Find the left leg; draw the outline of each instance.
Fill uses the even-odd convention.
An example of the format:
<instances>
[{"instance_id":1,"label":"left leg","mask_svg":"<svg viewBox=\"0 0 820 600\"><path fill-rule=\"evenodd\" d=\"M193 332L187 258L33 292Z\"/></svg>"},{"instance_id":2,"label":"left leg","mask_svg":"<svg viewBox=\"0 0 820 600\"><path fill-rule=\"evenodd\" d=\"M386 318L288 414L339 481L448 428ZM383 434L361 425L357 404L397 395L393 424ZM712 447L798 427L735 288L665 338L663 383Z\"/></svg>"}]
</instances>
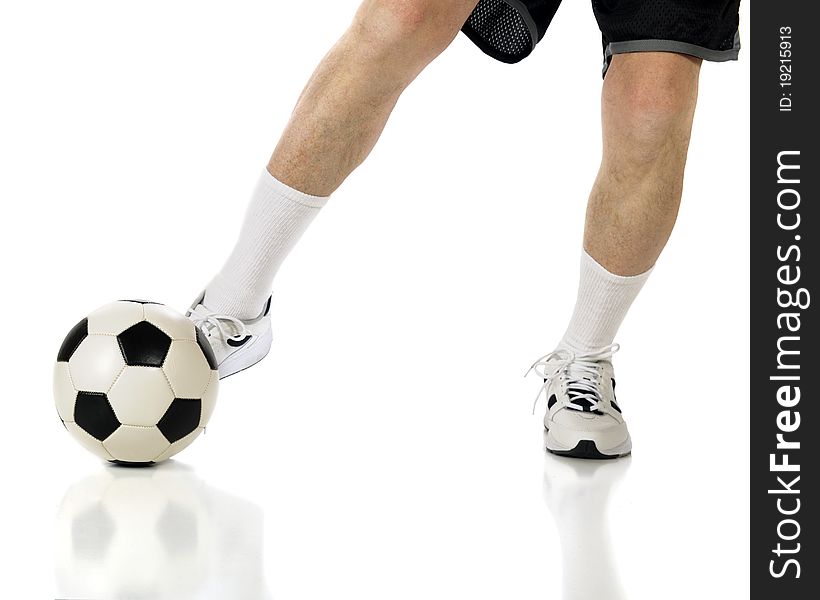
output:
<instances>
[{"instance_id":1,"label":"left leg","mask_svg":"<svg viewBox=\"0 0 820 600\"><path fill-rule=\"evenodd\" d=\"M683 175L697 94L700 59L668 52L644 52L614 55L605 80L602 93L603 159L588 203L579 289L574 313L558 350L538 360L534 366L543 377L549 405L545 419L548 449L555 453L587 458L613 458L631 452L631 440L615 395L615 380L610 357L617 348L613 342L618 329L668 239L676 219L682 191Z\"/></svg>"},{"instance_id":2,"label":"left leg","mask_svg":"<svg viewBox=\"0 0 820 600\"><path fill-rule=\"evenodd\" d=\"M588 202L578 300L574 314L561 345L578 352L591 352L612 344L619 326L669 238L676 219L681 198L684 171L697 95L701 59L669 52L641 52L614 55L603 85L602 105L603 155L599 172Z\"/></svg>"},{"instance_id":3,"label":"left leg","mask_svg":"<svg viewBox=\"0 0 820 600\"><path fill-rule=\"evenodd\" d=\"M605 269L620 276L634 276L645 272L653 266L671 234L677 215L681 197L684 170L697 95L700 59L668 52L640 52L614 56L604 82L602 97L603 155L600 170L588 203L584 242L584 249Z\"/></svg>"}]
</instances>

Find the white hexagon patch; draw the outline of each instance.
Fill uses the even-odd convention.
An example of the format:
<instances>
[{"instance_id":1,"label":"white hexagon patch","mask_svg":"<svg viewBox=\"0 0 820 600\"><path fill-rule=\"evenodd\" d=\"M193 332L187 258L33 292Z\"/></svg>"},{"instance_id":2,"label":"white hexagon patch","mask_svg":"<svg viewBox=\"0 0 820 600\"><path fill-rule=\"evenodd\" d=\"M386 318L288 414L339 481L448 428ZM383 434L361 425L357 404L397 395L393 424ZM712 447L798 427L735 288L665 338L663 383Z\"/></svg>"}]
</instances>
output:
<instances>
[{"instance_id":1,"label":"white hexagon patch","mask_svg":"<svg viewBox=\"0 0 820 600\"><path fill-rule=\"evenodd\" d=\"M117 460L128 462L149 462L153 461L167 450L170 444L156 427L138 427L123 425L103 442L103 447Z\"/></svg>"},{"instance_id":2,"label":"white hexagon patch","mask_svg":"<svg viewBox=\"0 0 820 600\"><path fill-rule=\"evenodd\" d=\"M176 340L172 344L163 366L163 368L176 398L199 399L209 383L211 376L211 370L207 361L200 348L196 342Z\"/></svg>"},{"instance_id":3,"label":"white hexagon patch","mask_svg":"<svg viewBox=\"0 0 820 600\"><path fill-rule=\"evenodd\" d=\"M149 321L163 331L173 339L195 341L196 337L195 328L192 321L167 306L156 304L145 304L144 309L145 319Z\"/></svg>"},{"instance_id":4,"label":"white hexagon patch","mask_svg":"<svg viewBox=\"0 0 820 600\"><path fill-rule=\"evenodd\" d=\"M118 335L130 327L143 320L143 305L131 302L117 301L105 305L88 315L88 334Z\"/></svg>"},{"instance_id":5,"label":"white hexagon patch","mask_svg":"<svg viewBox=\"0 0 820 600\"><path fill-rule=\"evenodd\" d=\"M152 426L157 424L175 397L161 368L152 367L126 367L108 393L108 399L120 423L137 426Z\"/></svg>"},{"instance_id":6,"label":"white hexagon patch","mask_svg":"<svg viewBox=\"0 0 820 600\"><path fill-rule=\"evenodd\" d=\"M69 360L70 376L75 388L79 391L106 393L125 366L125 363L116 338L111 336L103 335L89 335L81 343Z\"/></svg>"},{"instance_id":7,"label":"white hexagon patch","mask_svg":"<svg viewBox=\"0 0 820 600\"><path fill-rule=\"evenodd\" d=\"M200 427L206 427L213 413L215 407L219 386L219 376L218 371L211 371L211 379L207 388L203 394L201 400L202 402Z\"/></svg>"}]
</instances>

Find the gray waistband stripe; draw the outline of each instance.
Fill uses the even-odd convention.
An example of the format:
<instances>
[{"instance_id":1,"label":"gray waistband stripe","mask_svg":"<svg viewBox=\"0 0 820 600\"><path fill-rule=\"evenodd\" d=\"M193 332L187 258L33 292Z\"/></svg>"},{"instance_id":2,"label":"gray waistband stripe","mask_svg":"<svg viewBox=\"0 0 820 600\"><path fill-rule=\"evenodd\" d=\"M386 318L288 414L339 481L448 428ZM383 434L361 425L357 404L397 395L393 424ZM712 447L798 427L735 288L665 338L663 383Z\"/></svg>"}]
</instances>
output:
<instances>
[{"instance_id":1,"label":"gray waistband stripe","mask_svg":"<svg viewBox=\"0 0 820 600\"><path fill-rule=\"evenodd\" d=\"M603 74L607 71L612 56L616 54L639 52L672 52L690 55L710 61L719 62L737 60L740 48L740 40L739 33L735 33L733 48L725 50L716 50L685 42L671 40L655 39L633 40L611 43L605 48Z\"/></svg>"}]
</instances>

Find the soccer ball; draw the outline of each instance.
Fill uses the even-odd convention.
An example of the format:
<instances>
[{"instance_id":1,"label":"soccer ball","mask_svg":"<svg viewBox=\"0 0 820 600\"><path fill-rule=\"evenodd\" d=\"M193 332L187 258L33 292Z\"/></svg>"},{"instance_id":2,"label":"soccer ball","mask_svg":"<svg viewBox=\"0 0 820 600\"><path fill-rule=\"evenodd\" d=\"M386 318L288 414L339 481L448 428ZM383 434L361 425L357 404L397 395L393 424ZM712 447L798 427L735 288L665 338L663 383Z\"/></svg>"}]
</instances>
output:
<instances>
[{"instance_id":1,"label":"soccer ball","mask_svg":"<svg viewBox=\"0 0 820 600\"><path fill-rule=\"evenodd\" d=\"M161 304L141 301L118 301L103 306L78 323L67 335L59 351L54 371L54 393L57 411L65 427L80 444L98 457L116 463L134 466L148 465L166 460L190 445L206 426L213 412L218 390L218 371L213 351L201 331L187 318Z\"/></svg>"}]
</instances>

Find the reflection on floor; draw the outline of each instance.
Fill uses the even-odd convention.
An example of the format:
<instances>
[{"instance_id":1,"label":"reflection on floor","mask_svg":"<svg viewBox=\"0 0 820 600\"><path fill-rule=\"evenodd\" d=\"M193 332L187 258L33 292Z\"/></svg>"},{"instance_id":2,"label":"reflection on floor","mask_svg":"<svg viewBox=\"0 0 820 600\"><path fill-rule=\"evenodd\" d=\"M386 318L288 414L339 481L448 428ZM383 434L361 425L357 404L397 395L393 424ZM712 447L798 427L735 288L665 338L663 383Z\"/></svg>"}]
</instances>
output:
<instances>
[{"instance_id":1,"label":"reflection on floor","mask_svg":"<svg viewBox=\"0 0 820 600\"><path fill-rule=\"evenodd\" d=\"M254 504L211 487L186 466L172 461L151 469L107 468L70 486L64 497L57 515L56 544L56 576L61 597L69 599L222 600L269 600L262 563L264 535L262 510ZM563 600L624 600L626 596L621 584L610 540L608 507L611 489L623 479L632 460L628 457L611 461L576 460L545 455L543 486L545 502L556 523L560 538L563 560ZM555 597L556 589L550 586L550 597Z\"/></svg>"},{"instance_id":2,"label":"reflection on floor","mask_svg":"<svg viewBox=\"0 0 820 600\"><path fill-rule=\"evenodd\" d=\"M197 477L194 470L171 461L150 469L104 468L100 473L77 482L68 489L58 511L56 537L56 575L60 596L68 599L81 598L174 600L199 599L267 600L270 596L265 587L262 558L263 544L263 511L250 502L215 489Z\"/></svg>"},{"instance_id":3,"label":"reflection on floor","mask_svg":"<svg viewBox=\"0 0 820 600\"><path fill-rule=\"evenodd\" d=\"M559 532L563 559L563 600L622 600L626 598L619 576L610 540L608 506L611 489L624 477L629 467L631 456L613 460L583 460L558 457L547 453L545 460L543 489L545 501L556 523Z\"/></svg>"}]
</instances>

